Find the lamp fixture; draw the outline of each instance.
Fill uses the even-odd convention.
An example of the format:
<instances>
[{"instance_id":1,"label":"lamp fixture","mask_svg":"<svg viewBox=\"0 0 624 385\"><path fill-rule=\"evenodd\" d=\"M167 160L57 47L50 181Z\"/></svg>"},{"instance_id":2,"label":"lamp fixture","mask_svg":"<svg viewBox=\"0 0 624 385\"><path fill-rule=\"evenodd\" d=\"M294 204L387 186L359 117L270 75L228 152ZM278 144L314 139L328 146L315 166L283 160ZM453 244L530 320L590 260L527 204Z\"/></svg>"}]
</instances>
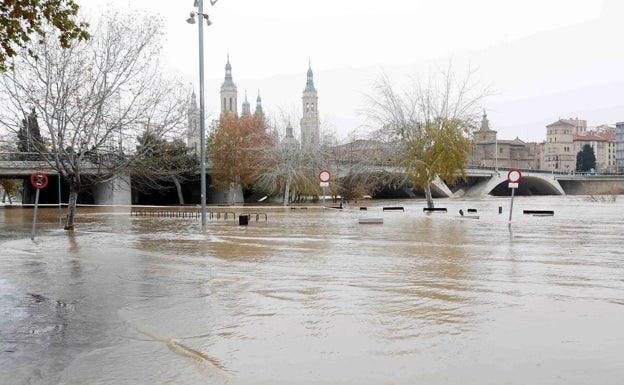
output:
<instances>
[{"instance_id":1,"label":"lamp fixture","mask_svg":"<svg viewBox=\"0 0 624 385\"><path fill-rule=\"evenodd\" d=\"M210 1L211 6L215 6L213 5L219 0L210 0ZM198 1L199 0L195 0L194 3L194 7L198 7L199 6Z\"/></svg>"},{"instance_id":2,"label":"lamp fixture","mask_svg":"<svg viewBox=\"0 0 624 385\"><path fill-rule=\"evenodd\" d=\"M200 15L200 13L196 12L190 12L190 17L185 21L190 24L195 24L196 22L195 17L196 15ZM206 21L206 25L209 26L213 23L209 20L209 15L204 13L201 13L201 14Z\"/></svg>"}]
</instances>

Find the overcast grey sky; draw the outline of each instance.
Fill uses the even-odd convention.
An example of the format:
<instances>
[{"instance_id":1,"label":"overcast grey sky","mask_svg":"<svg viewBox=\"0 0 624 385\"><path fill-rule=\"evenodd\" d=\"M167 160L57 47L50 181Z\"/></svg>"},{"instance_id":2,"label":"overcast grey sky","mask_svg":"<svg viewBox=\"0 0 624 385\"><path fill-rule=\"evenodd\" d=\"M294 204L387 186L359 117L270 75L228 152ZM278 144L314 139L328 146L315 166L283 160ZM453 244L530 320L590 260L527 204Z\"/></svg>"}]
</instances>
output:
<instances>
[{"instance_id":1,"label":"overcast grey sky","mask_svg":"<svg viewBox=\"0 0 624 385\"><path fill-rule=\"evenodd\" d=\"M382 1L364 0L220 0L213 6L205 0L204 11L209 14L213 25L204 29L206 109L214 114L218 109L218 95L228 52L241 104L246 89L253 107L259 89L265 111L270 115L277 115L279 110L294 111L299 106L309 60L311 60L319 97L319 108L324 125L334 129L340 137L365 135L363 120L356 112L362 107L362 94L368 92L368 85L384 71L392 78L398 79L452 59L455 67L464 69L469 65L477 70L477 77L491 88L492 95L482 100L492 128L499 131L499 138L541 141L545 138L545 126L561 118L577 117L587 119L590 126L624 121L624 56L618 24L624 8L618 0L527 0L520 2L493 0L386 0ZM140 0L112 0L106 3L95 0L77 0L88 12L97 12L107 6L122 9L144 10L163 17L166 25L165 60L170 71L198 88L198 26L185 23L194 1Z\"/></svg>"}]
</instances>

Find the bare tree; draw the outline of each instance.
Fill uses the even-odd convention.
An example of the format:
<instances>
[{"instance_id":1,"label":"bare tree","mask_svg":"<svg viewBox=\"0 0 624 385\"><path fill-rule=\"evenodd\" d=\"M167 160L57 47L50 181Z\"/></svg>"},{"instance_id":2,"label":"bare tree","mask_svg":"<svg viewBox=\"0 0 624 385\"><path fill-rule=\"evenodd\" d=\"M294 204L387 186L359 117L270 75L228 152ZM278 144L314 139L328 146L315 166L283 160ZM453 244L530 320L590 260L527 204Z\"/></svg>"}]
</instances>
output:
<instances>
[{"instance_id":1,"label":"bare tree","mask_svg":"<svg viewBox=\"0 0 624 385\"><path fill-rule=\"evenodd\" d=\"M294 201L298 201L306 197L318 195L320 191L318 176L319 171L330 168L333 173L329 148L335 144L334 134L331 130L321 125L321 142L317 145L302 146L299 142L292 127L291 121L300 121L295 118L302 112L290 112L281 108L273 128L273 145L265 148L262 154L263 172L257 175L255 183L256 188L269 194L282 195L284 207ZM337 185L331 185L330 193L338 191ZM285 127L282 131L278 127Z\"/></svg>"},{"instance_id":2,"label":"bare tree","mask_svg":"<svg viewBox=\"0 0 624 385\"><path fill-rule=\"evenodd\" d=\"M381 189L387 187L400 188L405 182L405 175L396 171L391 161L392 157L391 148L385 143L379 140L353 139L348 143L331 147L330 155L337 172L340 176L338 181L339 187L339 194L346 200L355 199L366 195L371 196Z\"/></svg>"},{"instance_id":3,"label":"bare tree","mask_svg":"<svg viewBox=\"0 0 624 385\"><path fill-rule=\"evenodd\" d=\"M67 49L60 44L54 30L48 31L40 44L30 44L26 49L35 53L36 59L25 52L14 60L14 71L3 73L0 78L1 102L5 107L0 113L0 123L17 134L24 118L34 109L40 123L41 132L49 152L38 152L59 173L69 186L68 212L65 225L65 229L73 229L78 193L99 183L111 180L119 175L135 171L134 167L144 154L136 146L136 138L147 133L156 138L178 137L185 121L187 90L178 83L164 78L160 73L159 60L162 21L154 16L106 13L91 32L92 40L77 42Z\"/></svg>"},{"instance_id":4,"label":"bare tree","mask_svg":"<svg viewBox=\"0 0 624 385\"><path fill-rule=\"evenodd\" d=\"M431 186L438 177L447 183L454 183L458 177L465 178L465 164L470 148L470 137L478 119L478 103L484 95L484 90L478 89L471 69L462 77L456 76L452 71L450 62L448 68L437 72L432 72L426 82L415 80L411 87L404 91L398 91L385 73L374 85L372 94L366 96L367 107L362 111L377 127L374 133L376 138L386 143L393 150L392 163L404 169L407 180L424 189L428 207L434 207L431 191Z\"/></svg>"}]
</instances>

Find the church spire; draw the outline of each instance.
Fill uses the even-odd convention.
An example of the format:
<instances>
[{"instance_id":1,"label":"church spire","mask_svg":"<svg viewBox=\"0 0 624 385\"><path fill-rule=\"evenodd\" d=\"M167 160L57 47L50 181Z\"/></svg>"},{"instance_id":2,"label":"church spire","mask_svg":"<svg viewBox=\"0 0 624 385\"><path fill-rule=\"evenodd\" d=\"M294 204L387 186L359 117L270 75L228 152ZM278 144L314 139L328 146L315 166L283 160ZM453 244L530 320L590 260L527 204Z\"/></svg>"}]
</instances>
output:
<instances>
[{"instance_id":1,"label":"church spire","mask_svg":"<svg viewBox=\"0 0 624 385\"><path fill-rule=\"evenodd\" d=\"M251 115L250 108L250 104L247 97L247 90L245 90L245 99L242 105L242 116L249 116Z\"/></svg>"},{"instance_id":2,"label":"church spire","mask_svg":"<svg viewBox=\"0 0 624 385\"><path fill-rule=\"evenodd\" d=\"M258 95L256 101L256 105L255 114L263 117L264 115L262 105L262 101L261 99L259 89L258 91Z\"/></svg>"},{"instance_id":3,"label":"church spire","mask_svg":"<svg viewBox=\"0 0 624 385\"><path fill-rule=\"evenodd\" d=\"M318 108L318 95L313 80L313 74L310 61L307 73L307 78L306 87L303 92L302 99L302 107L303 113L300 124L301 128L301 145L305 147L318 145L320 141L320 127Z\"/></svg>"},{"instance_id":4,"label":"church spire","mask_svg":"<svg viewBox=\"0 0 624 385\"><path fill-rule=\"evenodd\" d=\"M224 82L222 86L235 87L236 87L233 81L232 74L232 67L230 63L229 56L229 52L227 55L227 62L225 68L225 75Z\"/></svg>"},{"instance_id":5,"label":"church spire","mask_svg":"<svg viewBox=\"0 0 624 385\"><path fill-rule=\"evenodd\" d=\"M227 62L225 68L225 76L224 81L221 86L221 113L232 113L236 115L238 114L237 109L237 87L233 81L232 74L232 67L229 58L229 53L227 56Z\"/></svg>"},{"instance_id":6,"label":"church spire","mask_svg":"<svg viewBox=\"0 0 624 385\"><path fill-rule=\"evenodd\" d=\"M489 121L487 118L487 114L484 108L483 110L483 116L481 124L481 131L488 131L490 130L489 125Z\"/></svg>"},{"instance_id":7,"label":"church spire","mask_svg":"<svg viewBox=\"0 0 624 385\"><path fill-rule=\"evenodd\" d=\"M306 86L304 92L316 92L316 90L314 86L313 77L313 73L311 67L311 58L309 61L309 68L307 72L307 79Z\"/></svg>"}]
</instances>

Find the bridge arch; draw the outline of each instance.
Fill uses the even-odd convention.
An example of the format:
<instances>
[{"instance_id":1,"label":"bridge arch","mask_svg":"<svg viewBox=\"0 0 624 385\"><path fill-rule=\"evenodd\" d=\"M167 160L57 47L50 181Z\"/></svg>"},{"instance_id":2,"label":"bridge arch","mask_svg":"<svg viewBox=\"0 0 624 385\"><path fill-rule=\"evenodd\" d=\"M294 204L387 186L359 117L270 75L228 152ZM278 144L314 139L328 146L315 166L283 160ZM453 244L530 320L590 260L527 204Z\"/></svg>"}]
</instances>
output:
<instances>
[{"instance_id":1,"label":"bridge arch","mask_svg":"<svg viewBox=\"0 0 624 385\"><path fill-rule=\"evenodd\" d=\"M564 191L559 183L551 174L535 172L523 172L523 177L516 190L514 195L565 195ZM508 196L512 193L508 186L507 175L507 171L500 171L498 172L493 172L490 177L480 183L476 186L479 194L483 195L504 196Z\"/></svg>"}]
</instances>

